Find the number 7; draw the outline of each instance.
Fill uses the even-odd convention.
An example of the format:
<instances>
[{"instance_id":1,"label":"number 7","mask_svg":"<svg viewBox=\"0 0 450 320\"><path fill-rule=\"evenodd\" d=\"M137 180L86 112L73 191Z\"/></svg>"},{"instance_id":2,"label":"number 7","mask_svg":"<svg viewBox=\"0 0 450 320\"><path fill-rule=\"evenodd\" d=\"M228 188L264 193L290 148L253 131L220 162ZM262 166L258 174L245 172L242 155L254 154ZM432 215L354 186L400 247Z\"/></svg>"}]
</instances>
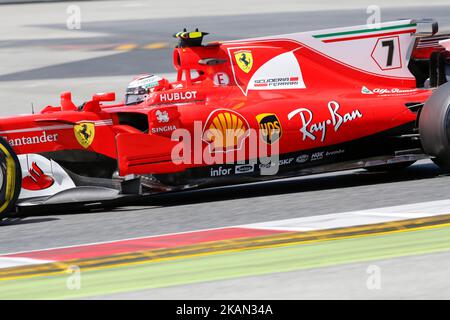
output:
<instances>
[{"instance_id":1,"label":"number 7","mask_svg":"<svg viewBox=\"0 0 450 320\"><path fill-rule=\"evenodd\" d=\"M385 40L387 41L382 41L382 46L384 47L388 47L388 55L387 60L386 67L392 66L394 49L394 40Z\"/></svg>"}]
</instances>

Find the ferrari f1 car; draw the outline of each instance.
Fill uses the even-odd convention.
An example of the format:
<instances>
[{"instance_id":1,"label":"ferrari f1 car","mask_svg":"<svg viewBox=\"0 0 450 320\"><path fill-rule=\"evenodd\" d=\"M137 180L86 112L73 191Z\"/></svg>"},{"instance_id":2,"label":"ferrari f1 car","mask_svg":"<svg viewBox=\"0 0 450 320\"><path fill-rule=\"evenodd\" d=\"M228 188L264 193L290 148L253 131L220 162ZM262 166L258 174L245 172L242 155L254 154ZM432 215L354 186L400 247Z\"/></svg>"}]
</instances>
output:
<instances>
[{"instance_id":1,"label":"ferrari f1 car","mask_svg":"<svg viewBox=\"0 0 450 320\"><path fill-rule=\"evenodd\" d=\"M101 93L79 106L73 104L70 92L62 92L60 106L47 106L37 114L0 118L0 212L2 217L11 217L29 207L103 203L132 196L142 196L185 189L256 181L357 168L394 170L409 166L417 160L430 158L445 170L450 169L450 86L447 82L450 72L450 34L439 34L437 23L432 20L402 20L371 26L360 26L232 41L203 43L204 31L180 32L174 35L179 41L173 52L173 63L177 73L176 80L172 81L153 75L139 76L129 84L123 102L115 104L115 93Z\"/></svg>"}]
</instances>

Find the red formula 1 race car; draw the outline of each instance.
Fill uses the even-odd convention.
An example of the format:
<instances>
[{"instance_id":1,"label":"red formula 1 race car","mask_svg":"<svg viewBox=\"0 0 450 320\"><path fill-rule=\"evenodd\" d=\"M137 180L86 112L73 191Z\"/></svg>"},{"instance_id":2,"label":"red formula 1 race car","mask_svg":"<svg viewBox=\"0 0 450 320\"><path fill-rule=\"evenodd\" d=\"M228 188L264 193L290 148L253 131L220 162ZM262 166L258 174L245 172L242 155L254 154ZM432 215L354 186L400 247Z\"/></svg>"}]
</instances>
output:
<instances>
[{"instance_id":1,"label":"red formula 1 race car","mask_svg":"<svg viewBox=\"0 0 450 320\"><path fill-rule=\"evenodd\" d=\"M272 179L356 168L397 169L410 165L420 159L431 158L444 169L450 169L450 85L446 83L449 75L449 35L437 33L437 23L429 20L403 20L372 26L361 26L223 42L202 43L206 33L197 31L176 33L179 43L173 51L173 61L178 79L172 81L153 75L141 75L129 83L123 103L113 104L115 93L95 94L91 100L77 107L72 101L70 92L62 93L60 106L47 106L38 114L0 118L0 212L3 217L13 216L24 209L37 206L105 203L126 197L201 187Z\"/></svg>"}]
</instances>

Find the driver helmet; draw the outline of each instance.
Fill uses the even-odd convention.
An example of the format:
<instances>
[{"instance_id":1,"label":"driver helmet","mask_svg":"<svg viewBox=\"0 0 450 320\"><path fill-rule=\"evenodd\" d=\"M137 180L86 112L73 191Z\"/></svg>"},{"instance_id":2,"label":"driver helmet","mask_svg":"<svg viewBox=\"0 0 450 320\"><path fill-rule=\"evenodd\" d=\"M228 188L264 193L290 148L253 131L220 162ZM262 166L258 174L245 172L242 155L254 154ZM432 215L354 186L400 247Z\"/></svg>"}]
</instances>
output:
<instances>
[{"instance_id":1,"label":"driver helmet","mask_svg":"<svg viewBox=\"0 0 450 320\"><path fill-rule=\"evenodd\" d=\"M150 75L141 75L136 78L128 85L125 96L125 105L131 105L138 104L144 101L148 96L149 92L153 91L154 89L166 84L167 80L161 77L154 75Z\"/></svg>"}]
</instances>

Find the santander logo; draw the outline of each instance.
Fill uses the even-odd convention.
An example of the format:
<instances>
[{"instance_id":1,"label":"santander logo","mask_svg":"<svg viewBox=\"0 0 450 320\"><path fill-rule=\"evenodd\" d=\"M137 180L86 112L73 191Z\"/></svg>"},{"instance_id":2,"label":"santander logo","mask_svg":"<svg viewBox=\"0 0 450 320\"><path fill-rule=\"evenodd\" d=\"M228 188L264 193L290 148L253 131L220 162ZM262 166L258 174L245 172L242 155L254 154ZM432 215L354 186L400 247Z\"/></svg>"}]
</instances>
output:
<instances>
[{"instance_id":1,"label":"santander logo","mask_svg":"<svg viewBox=\"0 0 450 320\"><path fill-rule=\"evenodd\" d=\"M29 171L29 175L25 177L22 181L22 188L33 191L43 190L51 187L54 183L54 179L44 173L40 167L38 166L36 162L33 162L31 167Z\"/></svg>"}]
</instances>

